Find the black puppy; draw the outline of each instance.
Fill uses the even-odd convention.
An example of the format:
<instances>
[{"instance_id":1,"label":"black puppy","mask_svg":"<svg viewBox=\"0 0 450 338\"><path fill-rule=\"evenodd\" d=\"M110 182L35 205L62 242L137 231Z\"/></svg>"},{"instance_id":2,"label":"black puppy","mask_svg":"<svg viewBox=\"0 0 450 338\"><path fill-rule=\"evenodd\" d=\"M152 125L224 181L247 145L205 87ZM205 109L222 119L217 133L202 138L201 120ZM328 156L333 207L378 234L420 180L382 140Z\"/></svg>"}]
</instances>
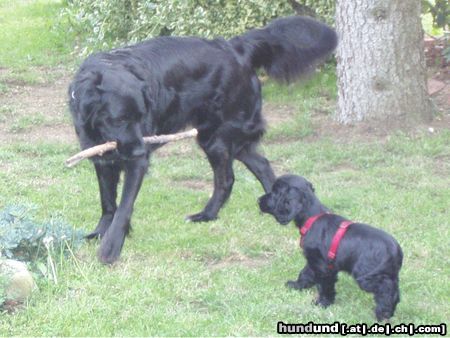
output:
<instances>
[{"instance_id":1,"label":"black puppy","mask_svg":"<svg viewBox=\"0 0 450 338\"><path fill-rule=\"evenodd\" d=\"M268 161L255 150L264 132L265 126L261 111L261 89L256 70L263 67L272 78L287 82L294 80L304 73L314 68L317 62L332 52L337 42L336 33L326 25L305 17L288 17L275 20L263 29L255 29L229 40L219 39L212 40L190 37L159 37L131 46L91 55L81 66L69 88L70 107L76 131L83 149L109 141L117 141L118 150L93 159L99 184L102 210L102 215L96 228L88 237L102 237L99 255L101 262L112 263L119 257L125 237L129 230L133 206L149 164L150 153L158 147L154 145L144 146L143 136L175 133L190 125L198 129L197 141L206 154L214 174L214 190L212 196L202 211L188 217L193 222L214 220L230 195L234 181L233 162L236 158L245 164L261 183L266 192L272 187L275 177ZM118 183L121 171L126 172L120 204L116 204Z\"/></svg>"},{"instance_id":2,"label":"black puppy","mask_svg":"<svg viewBox=\"0 0 450 338\"><path fill-rule=\"evenodd\" d=\"M365 224L349 222L343 217L329 213L328 209L322 205L315 195L312 184L302 177L291 175L286 175L276 179L271 192L261 197L259 203L261 211L273 215L279 223L284 225L294 220L302 235L301 244L307 264L300 273L296 281L288 281L287 286L299 290L317 285L319 294L316 304L326 307L334 302L335 296L335 286L338 271L344 271L349 273L354 277L361 289L374 294L376 305L375 313L378 320L388 319L393 316L396 306L400 300L399 287L399 273L402 263L403 255L400 246L392 236L381 230Z\"/></svg>"}]
</instances>

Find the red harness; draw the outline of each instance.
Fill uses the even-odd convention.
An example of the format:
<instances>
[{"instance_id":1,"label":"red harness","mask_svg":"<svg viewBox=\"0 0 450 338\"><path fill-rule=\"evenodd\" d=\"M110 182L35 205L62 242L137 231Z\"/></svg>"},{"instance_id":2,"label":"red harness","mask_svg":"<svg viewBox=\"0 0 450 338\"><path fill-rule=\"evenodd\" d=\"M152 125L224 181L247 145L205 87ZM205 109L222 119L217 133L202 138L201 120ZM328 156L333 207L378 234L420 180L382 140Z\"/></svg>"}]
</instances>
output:
<instances>
[{"instance_id":1,"label":"red harness","mask_svg":"<svg viewBox=\"0 0 450 338\"><path fill-rule=\"evenodd\" d=\"M340 242L345 234L349 226L355 222L349 221L342 221L332 240L327 256L328 260L328 267L331 271L334 267L333 263L336 257L336 254L339 247ZM301 237L300 241L300 245L303 249L304 236L305 237L307 233L315 222L321 217L329 213L322 213L308 218L304 224L300 229L300 233Z\"/></svg>"}]
</instances>

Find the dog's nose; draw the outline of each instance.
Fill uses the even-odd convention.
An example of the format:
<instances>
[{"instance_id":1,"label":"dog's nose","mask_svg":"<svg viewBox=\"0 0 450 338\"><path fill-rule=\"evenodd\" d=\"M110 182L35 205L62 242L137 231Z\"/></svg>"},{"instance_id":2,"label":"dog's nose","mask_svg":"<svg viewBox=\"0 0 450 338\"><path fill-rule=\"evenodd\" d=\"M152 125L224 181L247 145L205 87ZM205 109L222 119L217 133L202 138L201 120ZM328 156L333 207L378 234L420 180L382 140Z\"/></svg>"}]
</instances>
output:
<instances>
[{"instance_id":1,"label":"dog's nose","mask_svg":"<svg viewBox=\"0 0 450 338\"><path fill-rule=\"evenodd\" d=\"M261 209L262 201L262 197L259 197L257 200L258 205Z\"/></svg>"},{"instance_id":2,"label":"dog's nose","mask_svg":"<svg viewBox=\"0 0 450 338\"><path fill-rule=\"evenodd\" d=\"M258 205L260 209L261 212L267 212L268 210L268 208L265 202L265 201L264 197L266 196L262 196L258 198Z\"/></svg>"}]
</instances>

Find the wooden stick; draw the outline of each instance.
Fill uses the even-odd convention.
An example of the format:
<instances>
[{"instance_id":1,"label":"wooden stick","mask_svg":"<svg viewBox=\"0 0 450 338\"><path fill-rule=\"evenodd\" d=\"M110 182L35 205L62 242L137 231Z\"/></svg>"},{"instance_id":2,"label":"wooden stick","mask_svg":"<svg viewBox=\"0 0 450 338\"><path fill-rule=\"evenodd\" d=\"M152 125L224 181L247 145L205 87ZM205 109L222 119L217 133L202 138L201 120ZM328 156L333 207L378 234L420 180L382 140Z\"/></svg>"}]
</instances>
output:
<instances>
[{"instance_id":1,"label":"wooden stick","mask_svg":"<svg viewBox=\"0 0 450 338\"><path fill-rule=\"evenodd\" d=\"M76 154L65 161L65 165L68 167L73 167L81 161L88 158L95 156L103 156L104 153L108 152L117 148L117 143L113 141L106 143L89 148L82 151ZM197 129L191 129L191 130L174 134L149 136L143 138L144 144L157 144L180 140L186 138L195 137L198 133Z\"/></svg>"}]
</instances>

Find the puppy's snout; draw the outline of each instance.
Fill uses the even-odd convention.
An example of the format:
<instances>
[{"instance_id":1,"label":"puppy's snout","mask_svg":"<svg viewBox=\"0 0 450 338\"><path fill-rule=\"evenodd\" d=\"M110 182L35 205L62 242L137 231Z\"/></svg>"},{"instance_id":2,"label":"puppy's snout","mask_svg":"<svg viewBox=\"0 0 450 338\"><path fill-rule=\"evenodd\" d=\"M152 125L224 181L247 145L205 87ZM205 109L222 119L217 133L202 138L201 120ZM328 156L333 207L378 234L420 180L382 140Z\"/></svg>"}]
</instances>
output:
<instances>
[{"instance_id":1,"label":"puppy's snout","mask_svg":"<svg viewBox=\"0 0 450 338\"><path fill-rule=\"evenodd\" d=\"M268 199L268 195L264 195L259 198L258 199L258 204L261 212L270 212L270 209L267 201Z\"/></svg>"}]
</instances>

